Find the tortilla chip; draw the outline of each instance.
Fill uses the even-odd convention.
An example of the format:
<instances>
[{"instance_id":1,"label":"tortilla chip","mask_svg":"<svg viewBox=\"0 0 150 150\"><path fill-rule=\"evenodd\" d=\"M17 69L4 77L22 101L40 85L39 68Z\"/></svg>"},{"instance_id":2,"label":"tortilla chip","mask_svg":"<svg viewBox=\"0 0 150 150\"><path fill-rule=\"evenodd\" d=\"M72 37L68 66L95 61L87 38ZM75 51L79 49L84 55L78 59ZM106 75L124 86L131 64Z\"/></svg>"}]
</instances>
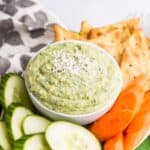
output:
<instances>
[{"instance_id":1,"label":"tortilla chip","mask_svg":"<svg viewBox=\"0 0 150 150\"><path fill-rule=\"evenodd\" d=\"M133 34L129 39L125 45L126 45L124 53L123 53L120 65L122 71L124 84L124 87L133 79L137 76L141 74L148 74L146 75L150 76L150 50L149 50L147 45L146 44L146 40L144 36L144 34L142 30L137 30L137 31L133 33Z\"/></svg>"},{"instance_id":2,"label":"tortilla chip","mask_svg":"<svg viewBox=\"0 0 150 150\"><path fill-rule=\"evenodd\" d=\"M150 38L146 38L147 45L150 50Z\"/></svg>"},{"instance_id":3,"label":"tortilla chip","mask_svg":"<svg viewBox=\"0 0 150 150\"><path fill-rule=\"evenodd\" d=\"M139 49L148 49L148 44L144 34L144 31L141 29L136 29L133 33L129 40L129 42L127 46L128 47L136 49L136 48Z\"/></svg>"},{"instance_id":4,"label":"tortilla chip","mask_svg":"<svg viewBox=\"0 0 150 150\"><path fill-rule=\"evenodd\" d=\"M83 20L81 23L80 35L86 39L88 39L89 33L92 28L93 28L92 25L90 25L87 21Z\"/></svg>"},{"instance_id":5,"label":"tortilla chip","mask_svg":"<svg viewBox=\"0 0 150 150\"><path fill-rule=\"evenodd\" d=\"M91 39L96 38L102 35L117 29L121 29L125 31L128 30L129 30L130 34L131 33L133 32L136 27L137 29L137 27L139 23L139 19L137 18L135 18L130 20L124 21L110 25L109 25L102 27L98 27L91 29L90 33L89 34L89 38Z\"/></svg>"},{"instance_id":6,"label":"tortilla chip","mask_svg":"<svg viewBox=\"0 0 150 150\"><path fill-rule=\"evenodd\" d=\"M80 35L79 33L68 30L64 28L57 24L54 24L53 27L55 35L55 41L68 40L74 39L75 40L82 40L83 39Z\"/></svg>"},{"instance_id":7,"label":"tortilla chip","mask_svg":"<svg viewBox=\"0 0 150 150\"><path fill-rule=\"evenodd\" d=\"M98 45L106 50L116 59L119 64L120 62L120 60L124 49L123 45L124 41L125 41L130 37L130 33L128 29L124 30L125 29L118 29L114 30L98 37L90 40L88 41L94 43Z\"/></svg>"}]
</instances>

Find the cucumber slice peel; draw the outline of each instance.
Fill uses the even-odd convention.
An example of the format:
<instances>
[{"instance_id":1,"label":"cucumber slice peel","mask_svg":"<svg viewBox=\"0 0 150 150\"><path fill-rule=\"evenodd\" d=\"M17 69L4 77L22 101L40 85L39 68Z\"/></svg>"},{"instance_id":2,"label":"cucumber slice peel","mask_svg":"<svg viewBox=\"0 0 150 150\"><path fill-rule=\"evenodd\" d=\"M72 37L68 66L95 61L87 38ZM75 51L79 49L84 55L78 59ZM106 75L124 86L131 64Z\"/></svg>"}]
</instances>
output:
<instances>
[{"instance_id":1,"label":"cucumber slice peel","mask_svg":"<svg viewBox=\"0 0 150 150\"><path fill-rule=\"evenodd\" d=\"M2 109L0 113L0 120L3 120L4 114L4 110Z\"/></svg>"},{"instance_id":2,"label":"cucumber slice peel","mask_svg":"<svg viewBox=\"0 0 150 150\"><path fill-rule=\"evenodd\" d=\"M5 150L11 150L11 145L9 141L8 133L5 122L4 121L0 121L0 149Z\"/></svg>"},{"instance_id":3,"label":"cucumber slice peel","mask_svg":"<svg viewBox=\"0 0 150 150\"><path fill-rule=\"evenodd\" d=\"M7 125L9 129L9 135L13 138L11 139L16 140L23 136L22 125L22 123L25 117L32 114L32 112L28 109L22 106L19 105L21 104L12 103L14 104L11 104L8 108L6 112L5 118Z\"/></svg>"},{"instance_id":4,"label":"cucumber slice peel","mask_svg":"<svg viewBox=\"0 0 150 150\"><path fill-rule=\"evenodd\" d=\"M65 150L101 150L101 147L99 142L93 134L89 131L83 127L68 122L62 121L58 121L51 124L46 131L46 135L45 133L46 139L50 147L54 150L60 150L58 149Z\"/></svg>"},{"instance_id":5,"label":"cucumber slice peel","mask_svg":"<svg viewBox=\"0 0 150 150\"><path fill-rule=\"evenodd\" d=\"M47 143L43 134L39 134L35 135L29 136L25 136L21 138L20 139L15 141L14 146L14 150L50 150L50 149Z\"/></svg>"},{"instance_id":6,"label":"cucumber slice peel","mask_svg":"<svg viewBox=\"0 0 150 150\"><path fill-rule=\"evenodd\" d=\"M1 145L0 146L0 150L4 150Z\"/></svg>"},{"instance_id":7,"label":"cucumber slice peel","mask_svg":"<svg viewBox=\"0 0 150 150\"><path fill-rule=\"evenodd\" d=\"M45 132L47 128L51 122L47 119L41 116L35 115L30 115L28 116L24 119L22 127L23 127L24 134L27 135L41 133Z\"/></svg>"}]
</instances>

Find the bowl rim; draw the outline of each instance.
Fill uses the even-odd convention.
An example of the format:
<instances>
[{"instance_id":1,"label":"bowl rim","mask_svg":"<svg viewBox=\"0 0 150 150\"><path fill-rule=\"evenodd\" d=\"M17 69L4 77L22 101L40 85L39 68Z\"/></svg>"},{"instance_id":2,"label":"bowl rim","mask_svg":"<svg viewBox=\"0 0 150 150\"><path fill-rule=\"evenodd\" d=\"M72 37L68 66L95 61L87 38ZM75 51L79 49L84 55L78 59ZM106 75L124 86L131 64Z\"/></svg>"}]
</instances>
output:
<instances>
[{"instance_id":1,"label":"bowl rim","mask_svg":"<svg viewBox=\"0 0 150 150\"><path fill-rule=\"evenodd\" d=\"M31 98L31 101L35 101L36 103L37 104L43 109L50 113L51 113L64 117L71 118L86 117L91 116L95 114L99 114L100 112L104 112L105 110L110 111L106 109L108 108L111 109L111 108L115 102L122 88L123 82L122 74L119 66L115 59L104 49L96 45L96 44L84 41L74 40L61 40L63 41L59 41L52 43L51 43L47 45L42 48L34 55L32 57L29 61L28 63L32 61L38 54L50 46L53 46L58 44L69 43L75 43L84 44L94 47L99 50L108 57L109 57L118 69L119 71L119 75L121 79L120 84L117 89L116 95L114 97L111 101L111 103L107 104L106 104L101 108L95 111L89 113L77 114L69 114L61 112L59 112L52 110L51 109L47 107L39 101L30 90L28 86L27 80L26 77L26 68L23 74L24 79L25 81L25 85L28 93Z\"/></svg>"}]
</instances>

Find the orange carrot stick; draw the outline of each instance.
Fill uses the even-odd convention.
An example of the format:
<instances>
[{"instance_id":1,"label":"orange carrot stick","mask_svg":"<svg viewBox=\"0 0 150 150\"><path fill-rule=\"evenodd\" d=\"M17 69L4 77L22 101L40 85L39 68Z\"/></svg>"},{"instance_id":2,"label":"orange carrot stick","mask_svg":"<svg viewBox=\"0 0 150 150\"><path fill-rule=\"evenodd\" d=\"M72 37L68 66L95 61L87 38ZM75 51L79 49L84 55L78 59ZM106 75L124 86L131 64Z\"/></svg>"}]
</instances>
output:
<instances>
[{"instance_id":1,"label":"orange carrot stick","mask_svg":"<svg viewBox=\"0 0 150 150\"><path fill-rule=\"evenodd\" d=\"M113 106L111 110L114 111L119 109L123 110L121 109L132 109L133 111L133 108L135 112L138 112L142 103L143 103L143 98L146 90L147 92L148 88L147 86L146 86L149 81L149 85L150 83L150 78L145 75L141 75L139 76L134 80L122 91L117 100ZM142 93L139 93L140 92Z\"/></svg>"},{"instance_id":2,"label":"orange carrot stick","mask_svg":"<svg viewBox=\"0 0 150 150\"><path fill-rule=\"evenodd\" d=\"M123 140L123 136L122 133L120 133L118 134L107 141L105 142L104 146L104 150L124 150Z\"/></svg>"},{"instance_id":3,"label":"orange carrot stick","mask_svg":"<svg viewBox=\"0 0 150 150\"><path fill-rule=\"evenodd\" d=\"M107 140L112 137L119 133L120 133L127 127L134 117L137 112L138 112L141 105L143 101L144 94L146 90L144 85L147 83L147 77L143 75L138 77L133 81L132 81L128 87L121 93L116 102L110 111L96 121L91 127L91 131L101 140Z\"/></svg>"},{"instance_id":4,"label":"orange carrot stick","mask_svg":"<svg viewBox=\"0 0 150 150\"><path fill-rule=\"evenodd\" d=\"M133 150L139 145L142 140L148 136L148 132L150 132L150 91L146 93L144 99L144 103L142 105L140 110L132 121L129 125L125 131L124 144L125 142L125 150Z\"/></svg>"}]
</instances>

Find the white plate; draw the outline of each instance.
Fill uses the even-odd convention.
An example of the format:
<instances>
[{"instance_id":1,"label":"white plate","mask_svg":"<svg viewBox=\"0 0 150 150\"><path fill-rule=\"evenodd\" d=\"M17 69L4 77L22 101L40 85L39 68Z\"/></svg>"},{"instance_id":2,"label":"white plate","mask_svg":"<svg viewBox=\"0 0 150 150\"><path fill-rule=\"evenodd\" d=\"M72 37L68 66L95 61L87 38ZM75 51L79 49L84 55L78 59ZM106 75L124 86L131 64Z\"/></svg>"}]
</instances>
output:
<instances>
[{"instance_id":1,"label":"white plate","mask_svg":"<svg viewBox=\"0 0 150 150\"><path fill-rule=\"evenodd\" d=\"M89 21L91 24L96 25L103 25L122 20L128 16L130 14L134 14L135 12L139 12L145 14L150 14L150 1L148 0L39 0L43 5L44 6L50 10L53 10L55 13L57 15L64 21L65 25L70 28L75 30L79 30L81 20L85 19Z\"/></svg>"}]
</instances>

